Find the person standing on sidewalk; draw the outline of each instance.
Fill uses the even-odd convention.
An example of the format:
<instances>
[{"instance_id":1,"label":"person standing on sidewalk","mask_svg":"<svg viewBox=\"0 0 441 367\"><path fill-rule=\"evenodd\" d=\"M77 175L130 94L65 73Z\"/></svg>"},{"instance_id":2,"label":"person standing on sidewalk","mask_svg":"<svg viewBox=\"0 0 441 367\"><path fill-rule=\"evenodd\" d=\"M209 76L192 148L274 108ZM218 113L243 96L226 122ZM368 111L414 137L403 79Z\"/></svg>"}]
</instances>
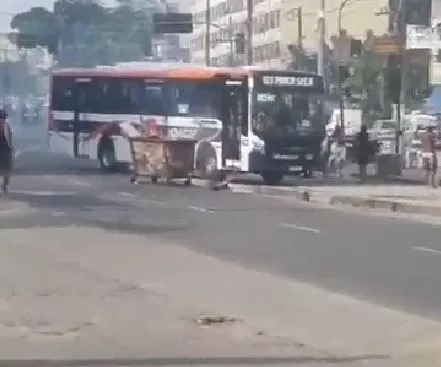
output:
<instances>
[{"instance_id":1,"label":"person standing on sidewalk","mask_svg":"<svg viewBox=\"0 0 441 367\"><path fill-rule=\"evenodd\" d=\"M356 137L356 153L357 161L359 168L360 181L365 182L367 175L367 166L371 153L372 147L371 149L371 144L369 140L369 134L366 125L362 125L360 131Z\"/></svg>"},{"instance_id":2,"label":"person standing on sidewalk","mask_svg":"<svg viewBox=\"0 0 441 367\"><path fill-rule=\"evenodd\" d=\"M422 146L422 153L423 167L425 171L425 181L427 185L431 185L435 189L437 186L437 165L436 142L437 138L432 126L428 126L427 131L423 134L421 138Z\"/></svg>"},{"instance_id":3,"label":"person standing on sidewalk","mask_svg":"<svg viewBox=\"0 0 441 367\"><path fill-rule=\"evenodd\" d=\"M332 171L337 173L340 179L342 178L343 174L343 168L346 157L345 134L344 128L338 123L335 127L331 137L331 140L329 148L329 156L326 168L328 172Z\"/></svg>"},{"instance_id":4,"label":"person standing on sidewalk","mask_svg":"<svg viewBox=\"0 0 441 367\"><path fill-rule=\"evenodd\" d=\"M7 193L9 185L12 166L13 155L12 134L11 127L7 121L8 117L7 113L4 109L0 109L0 173L3 178L2 186L1 187L3 192Z\"/></svg>"}]
</instances>

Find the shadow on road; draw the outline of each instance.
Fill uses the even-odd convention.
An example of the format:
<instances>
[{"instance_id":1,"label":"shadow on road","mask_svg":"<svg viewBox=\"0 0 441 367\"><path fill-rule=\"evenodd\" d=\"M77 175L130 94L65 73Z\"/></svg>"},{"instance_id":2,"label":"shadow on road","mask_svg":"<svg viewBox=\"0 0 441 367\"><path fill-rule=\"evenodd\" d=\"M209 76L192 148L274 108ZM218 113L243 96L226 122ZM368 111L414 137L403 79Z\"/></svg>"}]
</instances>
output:
<instances>
[{"instance_id":1,"label":"shadow on road","mask_svg":"<svg viewBox=\"0 0 441 367\"><path fill-rule=\"evenodd\" d=\"M39 366L58 367L62 367L111 366L207 366L237 366L242 365L265 366L270 366L286 364L295 365L309 363L325 364L334 365L373 360L384 360L391 357L384 355L359 355L361 356L338 357L325 357L327 358L313 357L234 357L190 358L151 358L129 359L79 359L53 360L49 359L45 360L0 360L1 367L35 367Z\"/></svg>"},{"instance_id":2,"label":"shadow on road","mask_svg":"<svg viewBox=\"0 0 441 367\"><path fill-rule=\"evenodd\" d=\"M104 200L91 195L65 195L38 195L19 193L9 193L8 200L25 203L32 209L37 209L37 213L32 211L27 215L3 217L1 220L3 229L13 229L48 228L72 226L87 228L100 228L108 231L123 232L131 234L147 235L162 234L171 232L191 230L191 226L185 221L180 220L179 213L173 210L168 210L166 214L166 220L158 219L159 209L153 209L147 214L146 209L118 201Z\"/></svg>"}]
</instances>

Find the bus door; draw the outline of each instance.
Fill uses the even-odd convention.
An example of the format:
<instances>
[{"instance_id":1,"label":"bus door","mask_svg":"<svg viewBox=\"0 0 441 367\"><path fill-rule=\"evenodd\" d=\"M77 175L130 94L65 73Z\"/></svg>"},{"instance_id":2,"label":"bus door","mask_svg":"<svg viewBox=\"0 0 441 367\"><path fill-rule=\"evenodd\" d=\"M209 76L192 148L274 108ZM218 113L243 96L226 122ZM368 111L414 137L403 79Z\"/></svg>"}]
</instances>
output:
<instances>
[{"instance_id":1,"label":"bus door","mask_svg":"<svg viewBox=\"0 0 441 367\"><path fill-rule=\"evenodd\" d=\"M87 115L86 117L88 103L90 103L89 98L91 97L89 92L91 87L91 78L75 78L74 95L74 113L72 125L73 139L73 153L75 158L82 158L89 157L88 143L86 139L87 123Z\"/></svg>"},{"instance_id":2,"label":"bus door","mask_svg":"<svg viewBox=\"0 0 441 367\"><path fill-rule=\"evenodd\" d=\"M223 166L240 169L241 165L241 144L244 122L246 126L246 96L247 98L246 90L242 84L242 81L231 80L227 80L226 83L223 111L222 146L222 160Z\"/></svg>"}]
</instances>

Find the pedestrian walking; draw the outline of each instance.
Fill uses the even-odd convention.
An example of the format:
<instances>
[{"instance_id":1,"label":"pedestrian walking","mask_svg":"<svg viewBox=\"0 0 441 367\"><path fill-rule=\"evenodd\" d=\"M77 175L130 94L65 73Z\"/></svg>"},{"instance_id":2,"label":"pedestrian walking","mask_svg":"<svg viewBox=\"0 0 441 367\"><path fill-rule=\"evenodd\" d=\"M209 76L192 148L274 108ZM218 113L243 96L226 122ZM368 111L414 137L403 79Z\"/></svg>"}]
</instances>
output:
<instances>
[{"instance_id":1,"label":"pedestrian walking","mask_svg":"<svg viewBox=\"0 0 441 367\"><path fill-rule=\"evenodd\" d=\"M345 133L344 129L341 125L337 124L335 127L330 140L329 149L328 161L326 167L326 173L331 172L336 172L341 180L343 173L344 163L346 159Z\"/></svg>"},{"instance_id":2,"label":"pedestrian walking","mask_svg":"<svg viewBox=\"0 0 441 367\"><path fill-rule=\"evenodd\" d=\"M422 149L422 153L423 167L425 171L425 181L427 185L431 185L435 189L437 186L437 165L436 142L437 138L432 126L428 126L425 133L421 136Z\"/></svg>"},{"instance_id":3,"label":"pedestrian walking","mask_svg":"<svg viewBox=\"0 0 441 367\"><path fill-rule=\"evenodd\" d=\"M12 134L11 128L7 120L8 116L6 110L0 108L0 175L2 176L3 180L1 188L4 193L7 193L10 181L10 177L12 168L13 155Z\"/></svg>"},{"instance_id":4,"label":"pedestrian walking","mask_svg":"<svg viewBox=\"0 0 441 367\"><path fill-rule=\"evenodd\" d=\"M357 161L359 168L360 181L365 183L367 176L367 164L369 163L369 159L373 152L372 145L369 140L369 135L368 130L366 125L362 125L359 133L357 133L355 144L356 146L356 155Z\"/></svg>"}]
</instances>

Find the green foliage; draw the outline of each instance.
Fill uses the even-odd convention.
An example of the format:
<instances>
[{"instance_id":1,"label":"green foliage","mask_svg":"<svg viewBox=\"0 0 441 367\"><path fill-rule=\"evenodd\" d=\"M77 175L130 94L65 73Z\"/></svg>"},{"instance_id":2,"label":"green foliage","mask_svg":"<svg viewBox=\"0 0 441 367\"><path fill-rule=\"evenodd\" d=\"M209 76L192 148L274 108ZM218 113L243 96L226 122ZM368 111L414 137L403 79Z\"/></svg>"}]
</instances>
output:
<instances>
[{"instance_id":1,"label":"green foliage","mask_svg":"<svg viewBox=\"0 0 441 367\"><path fill-rule=\"evenodd\" d=\"M151 54L151 14L131 7L128 2L120 2L116 8L108 8L101 6L96 0L59 0L54 3L54 12L41 7L33 7L29 11L15 15L11 22L11 28L17 31L18 35L12 39L19 47L32 48L38 45L45 47L52 53L59 56L59 61L69 65L81 66L111 63L135 58L139 59L144 54ZM30 35L35 36L35 42L19 42Z\"/></svg>"},{"instance_id":2,"label":"green foliage","mask_svg":"<svg viewBox=\"0 0 441 367\"><path fill-rule=\"evenodd\" d=\"M350 89L353 94L362 94L364 90L368 90L372 88L376 85L378 78L382 71L382 60L376 55L370 52L364 52L358 57L352 58L349 64L350 76L344 81L344 86Z\"/></svg>"}]
</instances>

